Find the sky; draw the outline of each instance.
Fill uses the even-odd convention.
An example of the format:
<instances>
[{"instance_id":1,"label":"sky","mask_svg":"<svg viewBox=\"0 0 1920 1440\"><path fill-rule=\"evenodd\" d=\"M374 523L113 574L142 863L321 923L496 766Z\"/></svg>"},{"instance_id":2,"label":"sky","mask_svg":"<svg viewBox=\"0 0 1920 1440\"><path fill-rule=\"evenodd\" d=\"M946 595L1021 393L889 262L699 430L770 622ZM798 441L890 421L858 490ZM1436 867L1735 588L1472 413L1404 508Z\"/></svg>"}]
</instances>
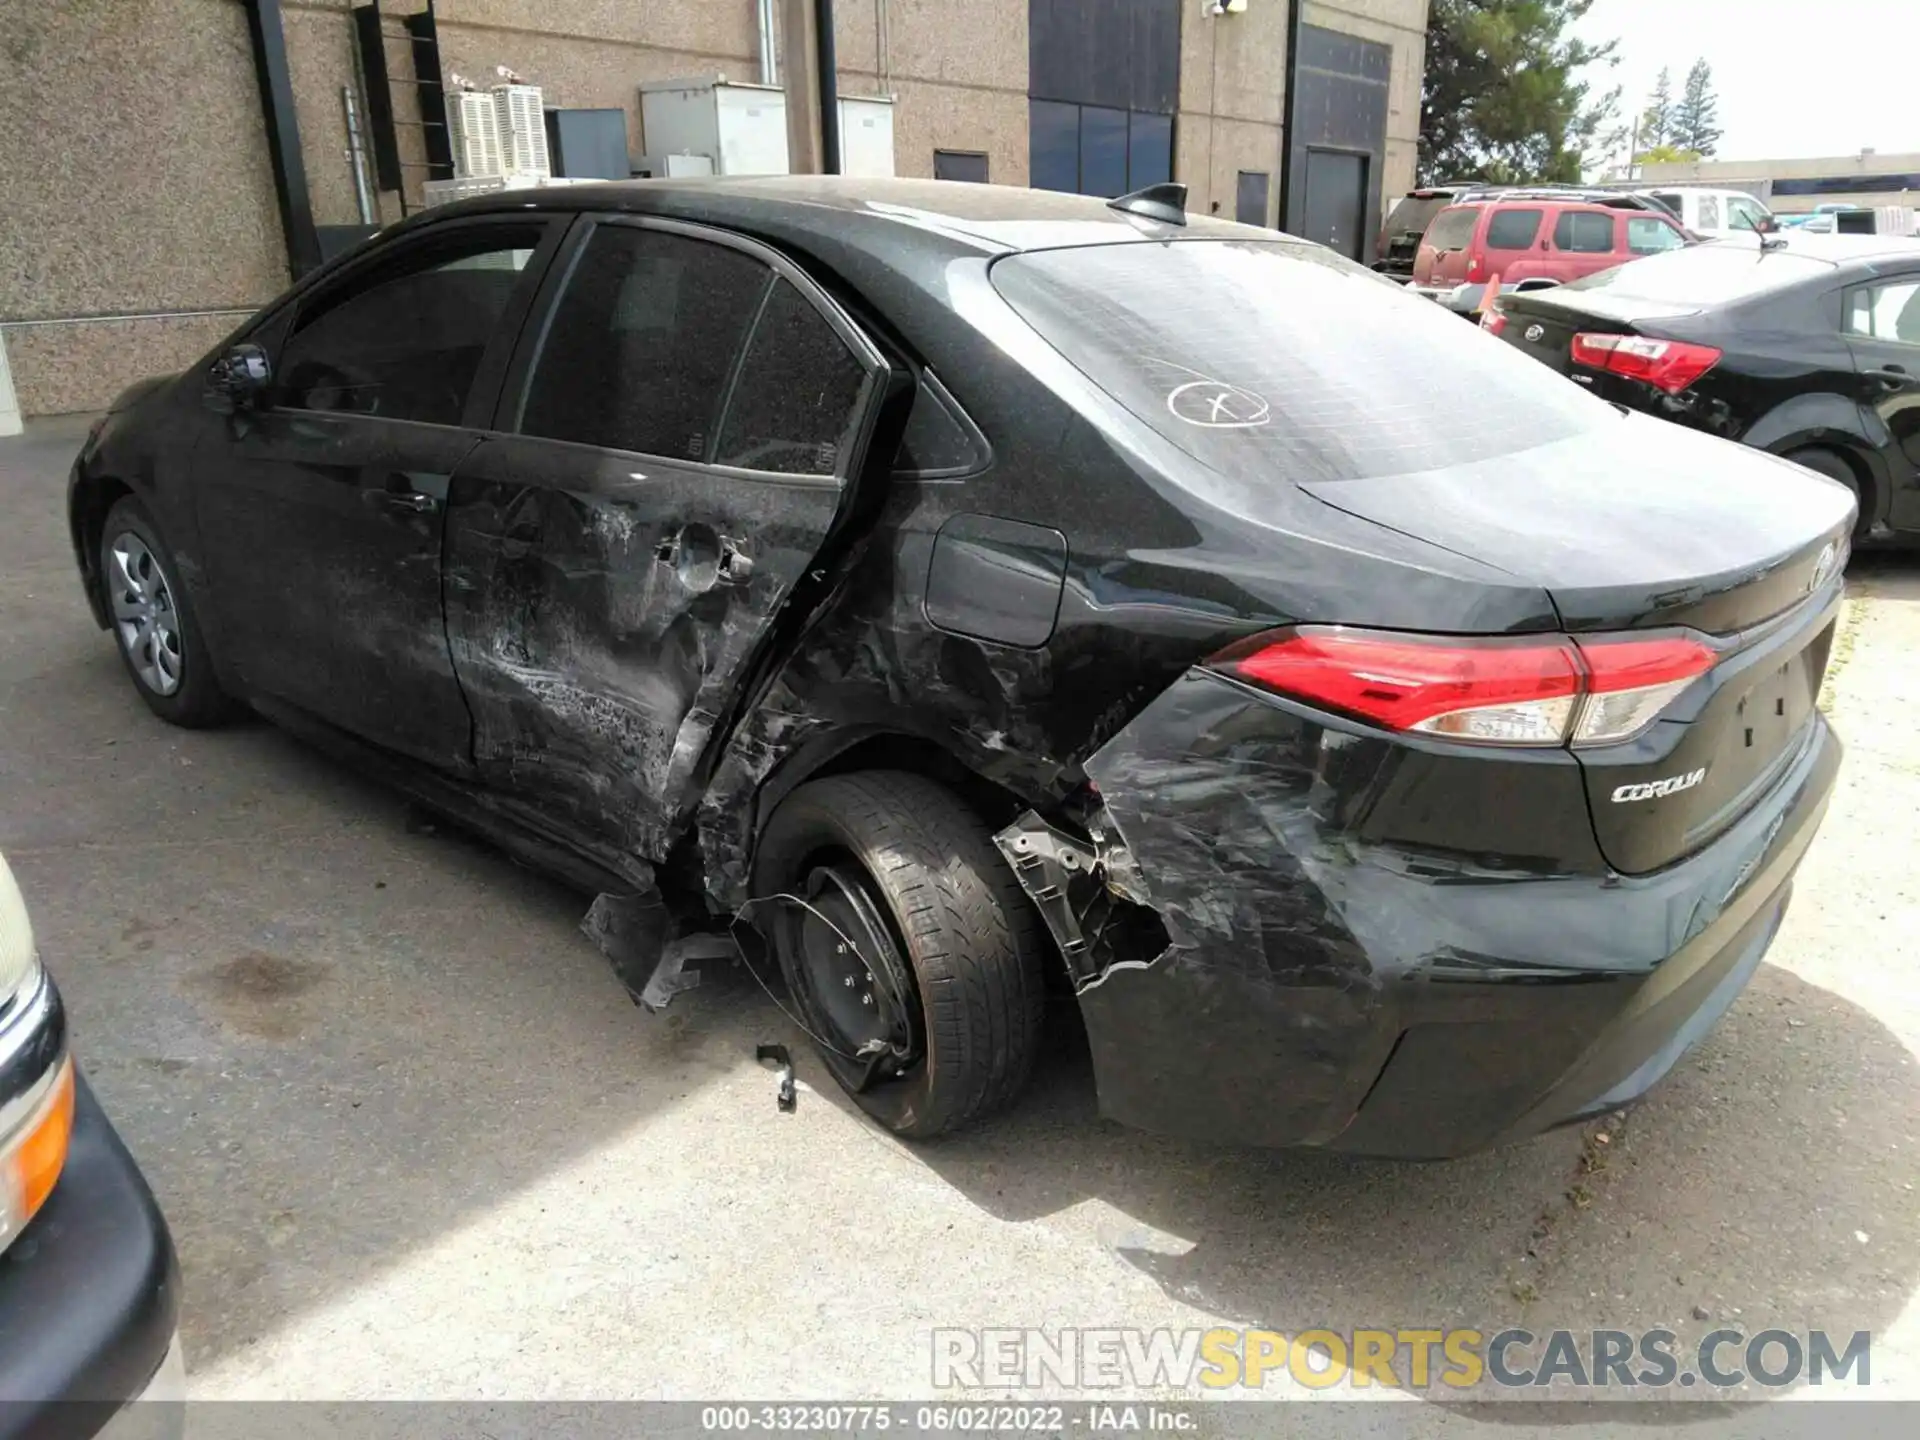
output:
<instances>
[{"instance_id":1,"label":"sky","mask_svg":"<svg viewBox=\"0 0 1920 1440\"><path fill-rule=\"evenodd\" d=\"M1676 101L1692 62L1704 57L1711 67L1723 134L1716 158L1735 160L1845 156L1869 147L1884 154L1920 152L1920 0L1596 0L1578 32L1591 43L1618 38L1620 63L1600 88L1621 84L1623 116L1643 109L1661 67L1670 67Z\"/></svg>"}]
</instances>

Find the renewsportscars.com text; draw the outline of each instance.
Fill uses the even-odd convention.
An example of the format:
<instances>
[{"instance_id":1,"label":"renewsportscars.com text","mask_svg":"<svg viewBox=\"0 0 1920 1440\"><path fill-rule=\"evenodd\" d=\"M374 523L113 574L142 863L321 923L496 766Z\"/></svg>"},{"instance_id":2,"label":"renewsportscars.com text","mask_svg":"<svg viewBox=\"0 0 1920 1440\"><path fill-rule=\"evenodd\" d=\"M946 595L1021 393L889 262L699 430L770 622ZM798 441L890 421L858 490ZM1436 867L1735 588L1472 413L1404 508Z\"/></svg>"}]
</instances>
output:
<instances>
[{"instance_id":1,"label":"renewsportscars.com text","mask_svg":"<svg viewBox=\"0 0 1920 1440\"><path fill-rule=\"evenodd\" d=\"M1209 1329L937 1329L932 1332L932 1380L936 1388L1105 1390L1307 1388L1469 1389L1486 1383L1509 1388L1576 1387L1611 1390L1654 1388L1723 1390L1748 1385L1780 1387L1796 1384L1869 1386L1871 1333L1715 1330L1688 1346L1673 1331L1559 1330L1429 1328L1280 1331L1218 1327Z\"/></svg>"}]
</instances>

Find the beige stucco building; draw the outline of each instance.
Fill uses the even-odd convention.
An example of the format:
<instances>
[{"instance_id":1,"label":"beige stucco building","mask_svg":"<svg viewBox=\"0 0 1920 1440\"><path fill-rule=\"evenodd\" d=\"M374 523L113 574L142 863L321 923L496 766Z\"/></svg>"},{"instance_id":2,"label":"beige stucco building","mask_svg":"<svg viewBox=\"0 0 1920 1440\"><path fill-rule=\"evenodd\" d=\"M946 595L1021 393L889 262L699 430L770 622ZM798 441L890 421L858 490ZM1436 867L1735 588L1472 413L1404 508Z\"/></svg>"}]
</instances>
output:
<instances>
[{"instance_id":1,"label":"beige stucco building","mask_svg":"<svg viewBox=\"0 0 1920 1440\"><path fill-rule=\"evenodd\" d=\"M42 0L9 9L0 50L0 326L22 412L33 415L97 408L135 377L185 365L291 280L247 0ZM896 173L933 176L937 150L968 158L998 184L1040 182L1098 191L1099 126L1134 106L1134 178L1154 168L1141 155L1161 143L1194 208L1278 224L1287 105L1289 0L1248 0L1241 12L1215 16L1212 0L838 0L835 33L841 93L892 96ZM488 78L504 64L543 88L547 107L624 109L631 155L646 153L637 88L646 81L719 74L751 82L759 71L757 0L440 0L434 6L441 72ZM1302 100L1293 228L1312 234L1316 224L1357 254L1377 223L1380 199L1413 183L1427 0L1301 0L1305 37L1295 94ZM365 127L372 76L360 74L352 0L267 0L279 16L310 213L320 227L356 225L363 213L347 131L347 91ZM384 0L381 18L404 182L397 191L368 184L367 205L382 224L418 205L427 170L406 15L428 9L428 0ZM1147 64L1114 36L1161 34L1163 80L1149 99L1103 103L1115 70ZM1059 125L1079 126L1082 184L1073 184L1075 153L1057 147ZM1312 198L1300 176L1316 167Z\"/></svg>"}]
</instances>

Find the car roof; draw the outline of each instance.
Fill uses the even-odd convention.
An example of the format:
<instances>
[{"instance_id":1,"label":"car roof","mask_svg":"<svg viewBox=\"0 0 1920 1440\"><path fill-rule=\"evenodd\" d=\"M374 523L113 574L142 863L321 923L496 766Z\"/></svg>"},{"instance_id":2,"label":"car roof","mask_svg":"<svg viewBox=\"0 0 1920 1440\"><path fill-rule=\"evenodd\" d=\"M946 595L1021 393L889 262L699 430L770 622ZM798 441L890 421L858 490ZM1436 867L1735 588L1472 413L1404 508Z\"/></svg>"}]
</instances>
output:
<instances>
[{"instance_id":1,"label":"car roof","mask_svg":"<svg viewBox=\"0 0 1920 1440\"><path fill-rule=\"evenodd\" d=\"M619 181L505 191L424 212L435 217L536 210L649 214L750 230L776 229L787 236L829 238L880 252L890 247L965 249L988 253L1178 238L1257 239L1297 245L1305 243L1275 231L1191 213L1180 228L1114 210L1105 199L1045 190L941 180L803 175Z\"/></svg>"}]
</instances>

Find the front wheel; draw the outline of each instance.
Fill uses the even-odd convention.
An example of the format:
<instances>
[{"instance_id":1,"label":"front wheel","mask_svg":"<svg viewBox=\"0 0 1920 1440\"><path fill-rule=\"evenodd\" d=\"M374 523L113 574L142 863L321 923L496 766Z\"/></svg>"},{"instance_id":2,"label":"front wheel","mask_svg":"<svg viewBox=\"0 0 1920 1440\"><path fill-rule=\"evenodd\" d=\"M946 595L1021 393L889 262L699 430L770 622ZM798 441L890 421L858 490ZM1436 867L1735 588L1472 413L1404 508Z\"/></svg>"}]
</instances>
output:
<instances>
[{"instance_id":1,"label":"front wheel","mask_svg":"<svg viewBox=\"0 0 1920 1440\"><path fill-rule=\"evenodd\" d=\"M190 601L179 581L177 564L159 529L140 501L128 495L112 506L103 525L100 556L101 580L110 622L125 667L143 701L157 715L173 724L196 728L215 724L228 717L233 705L220 686Z\"/></svg>"},{"instance_id":2,"label":"front wheel","mask_svg":"<svg viewBox=\"0 0 1920 1440\"><path fill-rule=\"evenodd\" d=\"M921 776L896 772L861 772L812 782L796 790L773 817L760 841L755 868L756 922L767 935L802 1016L836 1079L862 1109L901 1136L924 1140L962 1128L1008 1105L1026 1082L1038 1051L1043 1017L1045 936L1039 920L980 817L952 792Z\"/></svg>"}]
</instances>

